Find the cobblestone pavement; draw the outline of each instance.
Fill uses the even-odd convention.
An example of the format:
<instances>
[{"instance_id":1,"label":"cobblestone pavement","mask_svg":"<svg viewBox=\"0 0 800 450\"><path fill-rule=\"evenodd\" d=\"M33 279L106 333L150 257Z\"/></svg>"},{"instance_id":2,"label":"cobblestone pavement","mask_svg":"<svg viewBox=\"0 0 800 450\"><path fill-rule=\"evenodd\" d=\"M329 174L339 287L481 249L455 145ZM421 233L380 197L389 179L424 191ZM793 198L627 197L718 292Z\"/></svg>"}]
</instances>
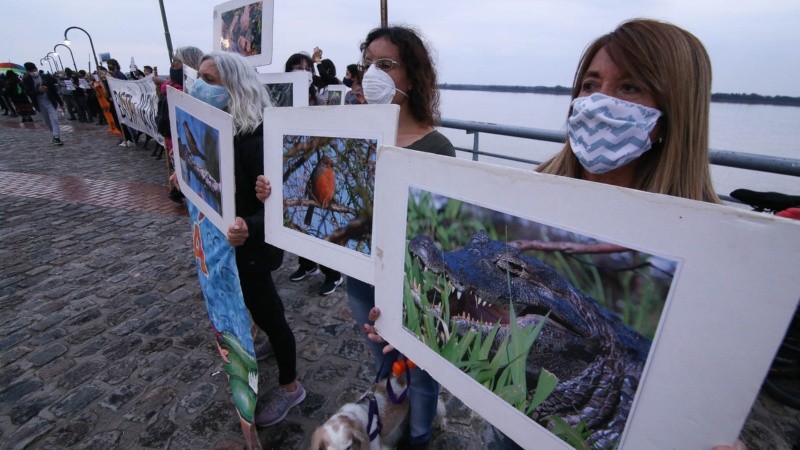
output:
<instances>
[{"instance_id":1,"label":"cobblestone pavement","mask_svg":"<svg viewBox=\"0 0 800 450\"><path fill-rule=\"evenodd\" d=\"M39 117L31 125L0 115L0 324L0 449L140 449L240 449L244 445L196 277L186 210L166 199L166 164L151 157L151 149L116 147L117 139L101 126L62 121L63 147L54 147ZM260 430L260 438L268 449L306 449L313 430L345 401L351 401L371 385L368 357L363 338L351 318L343 287L327 298L315 295L322 276L297 284L286 280L296 261L288 255L283 268L274 275L298 344L298 372L309 396L280 425ZM751 448L789 449L798 432L800 412L782 406L761 395L743 436ZM433 448L494 449L483 421L454 398L447 402L449 427L434 436ZM276 385L277 367L273 359L260 364L260 393Z\"/></svg>"}]
</instances>

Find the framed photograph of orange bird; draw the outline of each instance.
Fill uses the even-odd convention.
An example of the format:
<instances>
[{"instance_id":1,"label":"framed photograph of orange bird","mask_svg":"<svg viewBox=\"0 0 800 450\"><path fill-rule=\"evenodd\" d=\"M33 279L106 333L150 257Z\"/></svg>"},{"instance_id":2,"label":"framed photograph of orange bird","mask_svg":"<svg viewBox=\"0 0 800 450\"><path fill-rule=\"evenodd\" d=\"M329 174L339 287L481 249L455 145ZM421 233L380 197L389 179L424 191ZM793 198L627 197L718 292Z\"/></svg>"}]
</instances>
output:
<instances>
[{"instance_id":1,"label":"framed photograph of orange bird","mask_svg":"<svg viewBox=\"0 0 800 450\"><path fill-rule=\"evenodd\" d=\"M734 208L513 168L384 146L378 159L374 201L375 303L382 313L375 323L376 332L450 392L524 448L549 449L588 448L616 449L707 448L735 442L798 305L800 278L795 258L800 251L800 222Z\"/></svg>"},{"instance_id":2,"label":"framed photograph of orange bird","mask_svg":"<svg viewBox=\"0 0 800 450\"><path fill-rule=\"evenodd\" d=\"M349 105L290 108L266 108L264 114L264 173L273 188L265 203L265 240L271 244L368 283L373 283L375 251L373 244L373 221L375 169L382 145L395 145L399 108L395 105Z\"/></svg>"},{"instance_id":3,"label":"framed photograph of orange bird","mask_svg":"<svg viewBox=\"0 0 800 450\"><path fill-rule=\"evenodd\" d=\"M220 51L235 52L245 57L255 67L267 65L272 62L274 0L231 0L215 6L213 12L213 50Z\"/></svg>"},{"instance_id":4,"label":"framed photograph of orange bird","mask_svg":"<svg viewBox=\"0 0 800 450\"><path fill-rule=\"evenodd\" d=\"M181 191L189 201L219 229L224 233L235 218L235 199L233 149L233 118L227 113L192 97L172 87L168 87L168 97L173 147L173 159L176 176Z\"/></svg>"}]
</instances>

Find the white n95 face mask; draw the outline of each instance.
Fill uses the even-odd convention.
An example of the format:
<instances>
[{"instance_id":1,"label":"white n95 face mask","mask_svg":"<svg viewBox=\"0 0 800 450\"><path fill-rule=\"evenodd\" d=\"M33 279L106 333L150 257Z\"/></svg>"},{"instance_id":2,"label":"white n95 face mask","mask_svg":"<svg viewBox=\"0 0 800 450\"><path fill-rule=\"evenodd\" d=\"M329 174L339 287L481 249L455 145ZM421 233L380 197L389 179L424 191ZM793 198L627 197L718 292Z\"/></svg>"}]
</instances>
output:
<instances>
[{"instance_id":1,"label":"white n95 face mask","mask_svg":"<svg viewBox=\"0 0 800 450\"><path fill-rule=\"evenodd\" d=\"M363 94L368 104L390 104L394 96L396 91L408 97L406 93L396 88L394 81L387 73L376 67L373 63L366 71L363 77L362 84Z\"/></svg>"},{"instance_id":2,"label":"white n95 face mask","mask_svg":"<svg viewBox=\"0 0 800 450\"><path fill-rule=\"evenodd\" d=\"M651 148L652 144L649 135L654 128L661 114L659 110L598 93L574 99L572 103L572 112L568 122L569 141L573 152L586 170L594 174L600 174L608 172L629 163Z\"/></svg>"}]
</instances>

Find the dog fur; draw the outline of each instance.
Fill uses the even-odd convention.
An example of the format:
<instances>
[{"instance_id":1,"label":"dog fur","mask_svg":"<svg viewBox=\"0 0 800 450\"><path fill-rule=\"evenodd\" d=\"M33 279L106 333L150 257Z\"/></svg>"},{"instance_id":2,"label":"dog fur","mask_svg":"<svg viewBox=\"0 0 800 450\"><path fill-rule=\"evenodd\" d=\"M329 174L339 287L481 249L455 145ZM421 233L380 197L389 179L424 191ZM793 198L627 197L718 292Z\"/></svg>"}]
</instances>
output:
<instances>
[{"instance_id":1,"label":"dog fur","mask_svg":"<svg viewBox=\"0 0 800 450\"><path fill-rule=\"evenodd\" d=\"M386 389L386 379L374 384L374 393L382 426L381 432L374 440L370 441L367 430L369 402L363 398L357 402L345 404L312 434L311 450L389 450L394 449L406 431L408 418L409 405L407 398L399 404L392 403L388 396ZM399 395L406 387L405 377L396 377L390 374L393 391ZM441 429L444 425L444 407L441 398L437 406L437 418L434 425Z\"/></svg>"}]
</instances>

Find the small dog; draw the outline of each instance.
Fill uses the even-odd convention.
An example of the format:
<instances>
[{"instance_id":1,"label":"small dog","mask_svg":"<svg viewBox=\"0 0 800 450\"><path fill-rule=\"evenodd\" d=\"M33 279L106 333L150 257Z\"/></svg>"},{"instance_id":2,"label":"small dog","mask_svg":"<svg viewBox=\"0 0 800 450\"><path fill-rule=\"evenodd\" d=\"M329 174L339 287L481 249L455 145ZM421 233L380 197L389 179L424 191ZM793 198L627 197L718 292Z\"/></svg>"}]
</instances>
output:
<instances>
[{"instance_id":1,"label":"small dog","mask_svg":"<svg viewBox=\"0 0 800 450\"><path fill-rule=\"evenodd\" d=\"M356 402L344 405L312 434L311 450L344 450L349 449L368 450L393 450L405 433L408 420L409 405L407 398L395 405L389 398L386 388L386 379L376 382L373 388L381 427L380 433L371 441L369 435L371 431L376 429L376 418L372 419L371 430L366 430L369 423L369 392ZM406 388L406 381L405 376L398 377L390 374L389 378L391 382L393 392L399 396ZM440 399L437 405L437 416L435 425L438 429L444 427L445 413L443 403Z\"/></svg>"}]
</instances>

